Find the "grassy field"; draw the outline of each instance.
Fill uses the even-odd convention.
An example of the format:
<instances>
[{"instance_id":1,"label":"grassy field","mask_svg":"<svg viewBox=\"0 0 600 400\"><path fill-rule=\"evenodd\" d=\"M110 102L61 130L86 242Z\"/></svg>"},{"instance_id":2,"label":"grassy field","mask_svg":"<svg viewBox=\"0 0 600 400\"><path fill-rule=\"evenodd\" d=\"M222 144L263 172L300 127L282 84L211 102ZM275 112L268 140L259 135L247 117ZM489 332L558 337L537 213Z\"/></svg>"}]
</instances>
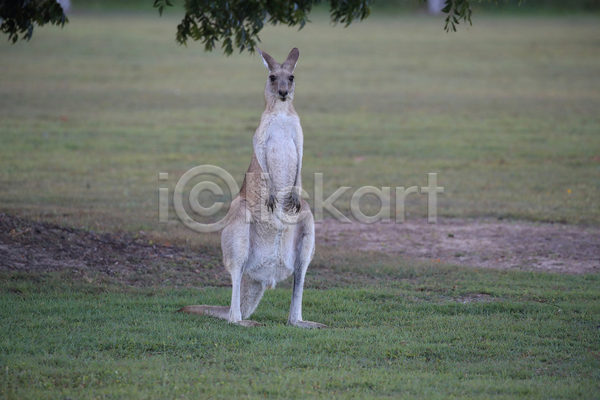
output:
<instances>
[{"instance_id":1,"label":"grassy field","mask_svg":"<svg viewBox=\"0 0 600 400\"><path fill-rule=\"evenodd\" d=\"M598 225L600 221L600 126L598 114L600 91L600 56L596 49L599 18L480 18L473 27L446 35L437 19L416 16L370 20L346 29L330 26L321 18L300 32L286 28L268 28L262 36L264 49L282 60L293 46L301 48L295 104L305 129L303 183L311 195L314 172L323 172L325 197L341 186L353 187L336 205L347 213L350 195L361 186L426 186L428 172L437 172L439 184L446 188L437 212L443 216L485 216ZM0 44L0 110L2 147L0 151L0 205L3 209L96 229L157 229L157 173L171 173L167 186L172 189L182 173L197 165L212 164L226 169L240 183L252 155L251 138L263 107L262 93L266 72L258 56L206 54L197 43L185 48L174 44L175 19L133 14L74 15L68 27L39 29L32 43ZM412 196L407 209L413 215L425 215L426 196ZM378 206L365 198L365 213Z\"/></svg>"},{"instance_id":2,"label":"grassy field","mask_svg":"<svg viewBox=\"0 0 600 400\"><path fill-rule=\"evenodd\" d=\"M334 265L345 279L309 276L310 285L329 285L328 290L307 290L304 300L304 318L328 324L332 330L308 331L285 326L291 290L283 288L268 291L252 319L265 323L265 328L249 329L204 317L176 314L174 309L197 302L228 305L230 290L222 288L191 288L155 287L135 289L107 283L101 285L71 280L70 275L4 275L0 281L0 359L1 363L0 386L4 398L185 398L427 398L532 398L549 399L596 398L600 385L599 275L573 276L469 269L409 264L386 259L377 269L372 256L355 254L346 266Z\"/></svg>"},{"instance_id":3,"label":"grassy field","mask_svg":"<svg viewBox=\"0 0 600 400\"><path fill-rule=\"evenodd\" d=\"M0 276L0 391L4 398L373 398L595 398L600 390L600 295L598 275L570 276L511 271L495 271L418 263L383 255L320 247L308 277L304 317L333 327L323 331L304 331L285 326L290 294L289 283L267 293L253 318L268 326L250 330L205 318L173 313L188 304L228 304L228 288L180 286L153 277L143 289L126 286L116 277L90 276L83 280L66 273L31 274L5 271ZM346 29L331 26L319 15L303 30L269 27L262 36L264 50L281 61L294 45L300 48L295 106L302 119L305 136L303 179L306 190L312 195L312 173L323 172L325 197L341 186L353 187L336 205L347 214L350 194L362 186L426 186L428 172L437 172L439 185L446 187L437 211L445 217L490 217L600 225L600 54L597 49L600 20L596 17L543 18L527 17L476 18L474 26L451 35L443 32L443 21L415 15L390 18L379 16ZM180 176L192 167L209 163L227 169L240 183L252 156L251 140L263 107L262 90L267 73L258 56L206 54L197 43L182 48L173 43L177 18L152 14L74 14L67 28L39 28L30 43L0 44L0 211L96 231L146 232L156 240L186 243L218 252L217 237L196 235L180 227L172 212L169 224L158 224L158 187L173 188ZM423 218L427 199L417 195L408 203L409 218ZM372 213L378 204L365 198L363 211ZM167 183L157 181L158 172L169 172Z\"/></svg>"}]
</instances>

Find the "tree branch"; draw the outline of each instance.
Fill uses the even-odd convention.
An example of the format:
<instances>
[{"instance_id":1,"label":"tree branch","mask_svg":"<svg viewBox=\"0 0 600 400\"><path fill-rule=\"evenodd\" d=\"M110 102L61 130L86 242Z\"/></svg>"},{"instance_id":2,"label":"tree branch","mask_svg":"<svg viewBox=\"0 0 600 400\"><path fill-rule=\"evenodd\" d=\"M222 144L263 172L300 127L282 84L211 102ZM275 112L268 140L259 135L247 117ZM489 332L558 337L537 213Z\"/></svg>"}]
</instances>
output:
<instances>
[{"instance_id":1,"label":"tree branch","mask_svg":"<svg viewBox=\"0 0 600 400\"><path fill-rule=\"evenodd\" d=\"M21 34L21 39L30 40L33 34L34 26L42 26L48 23L63 27L68 20L61 5L55 0L0 0L0 32L8 35L8 40L16 44Z\"/></svg>"}]
</instances>

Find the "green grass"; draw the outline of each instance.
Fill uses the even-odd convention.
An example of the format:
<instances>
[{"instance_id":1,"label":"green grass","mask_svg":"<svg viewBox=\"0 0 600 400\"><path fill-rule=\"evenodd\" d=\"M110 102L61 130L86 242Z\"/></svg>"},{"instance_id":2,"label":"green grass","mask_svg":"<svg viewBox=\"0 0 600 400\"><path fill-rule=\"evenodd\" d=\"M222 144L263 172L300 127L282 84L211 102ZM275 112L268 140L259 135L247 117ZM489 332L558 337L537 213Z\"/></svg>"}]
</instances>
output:
<instances>
[{"instance_id":1,"label":"green grass","mask_svg":"<svg viewBox=\"0 0 600 400\"><path fill-rule=\"evenodd\" d=\"M600 348L598 275L574 276L461 269L403 268L399 265L388 274L381 274L375 285L364 287L359 281L329 290L307 290L304 301L304 317L328 324L332 329L312 332L285 326L291 291L284 289L269 290L253 318L267 326L254 329L232 326L221 320L174 313L181 306L199 303L228 304L230 289L208 288L201 290L162 288L133 289L111 284L74 282L64 275L5 275L0 282L0 314L3 320L0 329L0 386L5 398L191 398L264 398L368 398L375 397L436 398L593 398L600 388ZM486 293L486 302L477 302L472 295Z\"/></svg>"},{"instance_id":2,"label":"green grass","mask_svg":"<svg viewBox=\"0 0 600 400\"><path fill-rule=\"evenodd\" d=\"M446 187L437 211L442 216L471 217L485 216L598 225L600 221L600 121L598 115L600 88L600 57L596 49L599 18L480 18L475 27L446 35L435 18L415 17L374 18L346 29L328 26L326 19L317 17L305 30L267 27L262 37L264 49L281 60L294 45L301 49L295 105L301 117L305 134L303 178L306 190L312 195L313 172L323 172L325 197L342 185L353 188L335 204L348 214L350 195L361 186L426 186L428 172L437 172L439 185ZM1 44L0 128L0 207L14 212L97 229L158 229L157 206L158 172L170 172L170 189L184 172L195 165L214 164L226 169L241 183L252 153L251 138L263 107L262 93L266 72L258 56L204 53L198 43L183 48L173 43L177 19L152 15L74 15L68 28L41 28L32 43ZM412 195L406 210L419 217L426 213L426 197ZM374 213L378 205L366 197L363 212Z\"/></svg>"}]
</instances>

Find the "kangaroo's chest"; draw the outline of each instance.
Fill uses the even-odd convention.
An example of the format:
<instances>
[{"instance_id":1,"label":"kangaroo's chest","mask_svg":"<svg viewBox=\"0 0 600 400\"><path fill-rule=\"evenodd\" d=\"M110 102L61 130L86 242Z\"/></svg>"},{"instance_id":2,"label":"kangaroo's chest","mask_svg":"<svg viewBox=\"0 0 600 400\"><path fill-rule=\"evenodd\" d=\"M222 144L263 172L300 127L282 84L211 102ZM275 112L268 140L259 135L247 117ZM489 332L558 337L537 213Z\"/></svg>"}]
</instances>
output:
<instances>
[{"instance_id":1,"label":"kangaroo's chest","mask_svg":"<svg viewBox=\"0 0 600 400\"><path fill-rule=\"evenodd\" d=\"M295 139L298 134L297 122L291 117L280 116L272 120L266 131L266 137L265 146L267 166L271 179L277 191L294 185L298 171L299 166L298 151Z\"/></svg>"}]
</instances>

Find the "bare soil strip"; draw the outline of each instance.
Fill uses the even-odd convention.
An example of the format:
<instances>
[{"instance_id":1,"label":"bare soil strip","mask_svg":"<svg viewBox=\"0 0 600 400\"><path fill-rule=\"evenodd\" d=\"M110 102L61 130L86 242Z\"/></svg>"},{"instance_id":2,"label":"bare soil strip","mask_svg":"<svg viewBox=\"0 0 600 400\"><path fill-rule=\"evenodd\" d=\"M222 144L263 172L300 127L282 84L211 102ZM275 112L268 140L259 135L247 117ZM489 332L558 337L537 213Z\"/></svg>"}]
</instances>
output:
<instances>
[{"instance_id":1,"label":"bare soil strip","mask_svg":"<svg viewBox=\"0 0 600 400\"><path fill-rule=\"evenodd\" d=\"M317 238L325 244L363 250L380 251L400 255L407 258L436 261L467 266L503 269L514 268L519 269L573 274L600 272L600 229L593 227L586 227L545 223L538 224L515 221L448 219L438 218L438 224L429 224L423 219L409 220L403 224L385 224L379 223L368 225L356 223L342 224L333 220L326 220L316 227Z\"/></svg>"},{"instance_id":2,"label":"bare soil strip","mask_svg":"<svg viewBox=\"0 0 600 400\"><path fill-rule=\"evenodd\" d=\"M428 224L424 219L414 219L402 224L342 224L330 219L316 225L317 241L326 246L342 247L355 250L380 251L410 259L426 260L475 267L506 269L510 268L576 274L600 272L600 228L552 224L537 224L514 221L452 219L438 219L438 224ZM142 285L165 281L224 286L229 285L229 276L221 264L219 254L209 254L196 249L174 246L167 243L154 243L141 232L137 234L103 234L32 221L0 213L0 272L44 272L70 270L76 275L86 276L90 272L117 276L129 284Z\"/></svg>"},{"instance_id":3,"label":"bare soil strip","mask_svg":"<svg viewBox=\"0 0 600 400\"><path fill-rule=\"evenodd\" d=\"M99 233L65 227L43 222L32 221L0 213L0 272L8 272L39 273L61 271L70 271L74 277L93 279L99 275L107 275L130 285L141 286L152 285L163 282L179 285L212 286L229 286L229 274L221 266L219 256L195 249L185 248L165 243L155 243L143 232L139 232L135 235Z\"/></svg>"}]
</instances>

